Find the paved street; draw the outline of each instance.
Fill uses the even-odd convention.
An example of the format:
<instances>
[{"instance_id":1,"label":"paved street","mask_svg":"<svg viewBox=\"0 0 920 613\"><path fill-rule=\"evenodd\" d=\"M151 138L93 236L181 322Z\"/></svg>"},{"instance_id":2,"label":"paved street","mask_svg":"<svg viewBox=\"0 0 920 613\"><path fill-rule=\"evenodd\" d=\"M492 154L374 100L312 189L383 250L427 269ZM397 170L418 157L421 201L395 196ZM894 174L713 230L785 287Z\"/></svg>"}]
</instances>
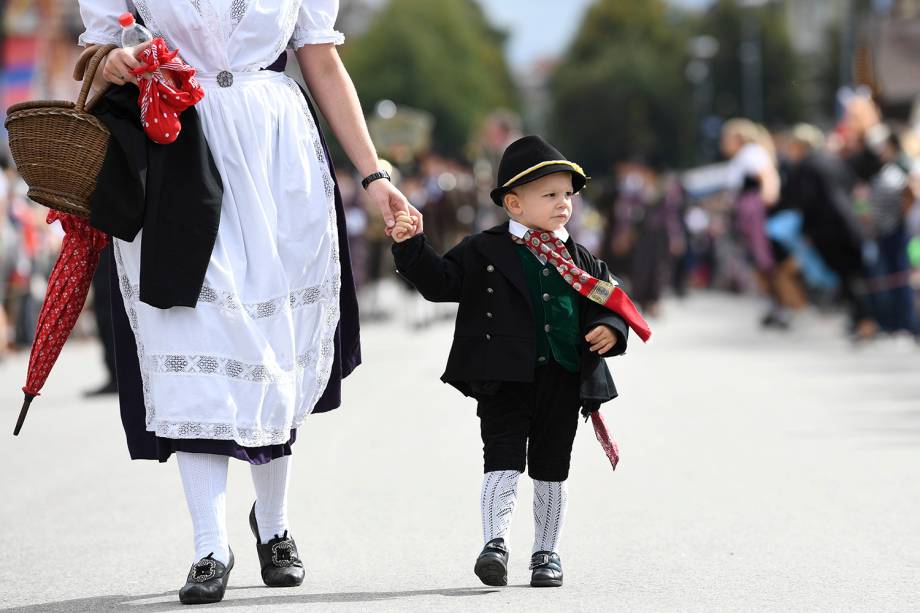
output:
<instances>
[{"instance_id":1,"label":"paved street","mask_svg":"<svg viewBox=\"0 0 920 613\"><path fill-rule=\"evenodd\" d=\"M224 610L409 611L918 611L920 601L920 349L889 341L857 350L840 337L841 320L807 315L795 334L766 334L754 328L760 304L743 299L701 294L682 304L669 303L649 347L635 340L627 356L610 362L622 396L604 409L621 448L622 462L614 474L588 426L579 429L570 484L569 519L561 547L567 582L561 590L537 590L526 587L532 528L530 481L523 479L513 535L508 589L481 587L471 570L479 547L480 442L473 404L439 381L452 329L447 322L412 334L398 321L364 327L365 364L346 383L344 409L310 418L296 441L290 511L293 532L309 570L302 588L275 591L262 587L247 518L254 491L244 464L231 464L227 519L236 559ZM19 407L27 355L0 364L0 609L37 612L118 610L150 613L183 609L175 599L191 561L191 529L175 464L128 462L115 400L83 401L81 391L102 382L100 354L92 343L70 344L18 439L10 436Z\"/></svg>"}]
</instances>

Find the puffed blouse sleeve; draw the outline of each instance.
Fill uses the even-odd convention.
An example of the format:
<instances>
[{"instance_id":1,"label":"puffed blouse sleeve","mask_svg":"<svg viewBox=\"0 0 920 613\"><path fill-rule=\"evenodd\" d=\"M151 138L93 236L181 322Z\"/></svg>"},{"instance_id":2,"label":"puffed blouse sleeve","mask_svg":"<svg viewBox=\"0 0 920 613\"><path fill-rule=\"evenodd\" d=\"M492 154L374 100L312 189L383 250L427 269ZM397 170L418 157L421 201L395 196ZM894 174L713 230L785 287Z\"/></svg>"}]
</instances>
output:
<instances>
[{"instance_id":1,"label":"puffed blouse sleeve","mask_svg":"<svg viewBox=\"0 0 920 613\"><path fill-rule=\"evenodd\" d=\"M118 22L118 16L134 8L128 6L127 0L79 0L79 8L85 31L79 36L78 45L85 46L92 44L120 44L121 28Z\"/></svg>"},{"instance_id":2,"label":"puffed blouse sleeve","mask_svg":"<svg viewBox=\"0 0 920 613\"><path fill-rule=\"evenodd\" d=\"M344 42L344 34L334 29L339 7L339 0L303 0L300 7L295 27L288 48L297 49L310 44L331 44L339 45Z\"/></svg>"}]
</instances>

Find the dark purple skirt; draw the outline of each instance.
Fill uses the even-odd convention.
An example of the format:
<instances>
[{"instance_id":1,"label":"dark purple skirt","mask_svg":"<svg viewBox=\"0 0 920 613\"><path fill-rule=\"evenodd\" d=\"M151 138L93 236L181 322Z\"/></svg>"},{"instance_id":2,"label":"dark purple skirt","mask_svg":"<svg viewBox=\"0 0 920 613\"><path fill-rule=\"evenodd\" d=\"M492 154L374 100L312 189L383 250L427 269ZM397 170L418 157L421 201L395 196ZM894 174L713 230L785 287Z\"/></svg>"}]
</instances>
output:
<instances>
[{"instance_id":1,"label":"dark purple skirt","mask_svg":"<svg viewBox=\"0 0 920 613\"><path fill-rule=\"evenodd\" d=\"M120 409L130 457L134 459L146 459L164 462L176 451L225 455L253 464L265 464L272 460L292 453L291 445L296 441L296 430L292 429L290 438L286 443L260 447L244 447L232 440L190 439L166 439L146 430L146 411L135 339L128 320L119 286L113 250L110 245L102 256L111 259L112 315ZM341 274L340 307L340 319L334 338L334 360L329 381L313 413L329 412L341 405L341 383L361 362L360 340L357 298L352 270L343 203L336 180L335 194ZM334 181L335 172L324 136L320 130L320 135ZM302 91L313 114L316 125L320 125L309 97Z\"/></svg>"}]
</instances>

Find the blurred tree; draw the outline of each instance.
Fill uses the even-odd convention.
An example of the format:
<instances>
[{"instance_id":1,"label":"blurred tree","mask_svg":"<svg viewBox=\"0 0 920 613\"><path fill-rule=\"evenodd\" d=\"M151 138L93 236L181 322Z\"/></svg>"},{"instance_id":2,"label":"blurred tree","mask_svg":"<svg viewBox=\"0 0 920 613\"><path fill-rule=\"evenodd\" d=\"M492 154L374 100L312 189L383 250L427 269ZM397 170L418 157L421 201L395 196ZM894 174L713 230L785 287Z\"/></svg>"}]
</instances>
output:
<instances>
[{"instance_id":1,"label":"blurred tree","mask_svg":"<svg viewBox=\"0 0 920 613\"><path fill-rule=\"evenodd\" d=\"M802 119L804 112L804 99L802 87L802 72L800 62L791 44L782 4L768 2L760 6L742 6L738 0L719 0L703 17L696 29L701 33L712 36L719 41L719 50L711 62L715 93L716 112L724 119L745 114L744 99L744 72L746 68L743 58L745 38L753 35L757 37L746 42L759 47L761 79L755 90L761 98L752 106L763 110L761 119L767 126L787 125Z\"/></svg>"},{"instance_id":2,"label":"blurred tree","mask_svg":"<svg viewBox=\"0 0 920 613\"><path fill-rule=\"evenodd\" d=\"M497 107L517 108L517 96L503 52L505 34L490 25L478 3L473 0L391 0L375 17L364 34L351 40L342 50L343 59L357 87L365 111L371 111L379 100L387 99L430 112L435 116L434 147L447 154L460 155L480 121L489 111Z\"/></svg>"},{"instance_id":3,"label":"blurred tree","mask_svg":"<svg viewBox=\"0 0 920 613\"><path fill-rule=\"evenodd\" d=\"M817 64L815 68L817 96L816 97L817 109L809 114L809 120L820 122L828 118L833 118L836 110L838 89L845 83L841 80L847 76L841 66L841 58L843 54L843 25L838 22L833 22L827 29L824 35L826 42L822 52L817 59Z\"/></svg>"},{"instance_id":4,"label":"blurred tree","mask_svg":"<svg viewBox=\"0 0 920 613\"><path fill-rule=\"evenodd\" d=\"M684 75L688 34L685 20L676 19L664 0L646 0L642 2L624 2L620 0L599 0L587 11L576 37L549 81L554 104L549 121L552 138L562 150L594 172L606 172L615 161L639 157L655 162L673 165L687 163L692 155L694 117L691 88Z\"/></svg>"}]
</instances>

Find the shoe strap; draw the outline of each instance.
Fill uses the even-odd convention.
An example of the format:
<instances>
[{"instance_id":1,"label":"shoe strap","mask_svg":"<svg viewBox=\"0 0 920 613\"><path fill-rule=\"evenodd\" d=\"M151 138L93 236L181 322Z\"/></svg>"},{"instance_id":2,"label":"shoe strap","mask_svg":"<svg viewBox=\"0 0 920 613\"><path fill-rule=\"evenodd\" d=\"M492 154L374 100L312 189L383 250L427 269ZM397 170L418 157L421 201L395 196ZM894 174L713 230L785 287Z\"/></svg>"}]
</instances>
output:
<instances>
[{"instance_id":1,"label":"shoe strap","mask_svg":"<svg viewBox=\"0 0 920 613\"><path fill-rule=\"evenodd\" d=\"M530 566L530 570L543 566L547 566L551 564L555 565L557 564L553 558L553 552L538 552L532 555Z\"/></svg>"},{"instance_id":2,"label":"shoe strap","mask_svg":"<svg viewBox=\"0 0 920 613\"><path fill-rule=\"evenodd\" d=\"M484 549L489 550L496 551L504 554L508 553L508 549L505 544L504 539L496 538L486 543Z\"/></svg>"}]
</instances>

